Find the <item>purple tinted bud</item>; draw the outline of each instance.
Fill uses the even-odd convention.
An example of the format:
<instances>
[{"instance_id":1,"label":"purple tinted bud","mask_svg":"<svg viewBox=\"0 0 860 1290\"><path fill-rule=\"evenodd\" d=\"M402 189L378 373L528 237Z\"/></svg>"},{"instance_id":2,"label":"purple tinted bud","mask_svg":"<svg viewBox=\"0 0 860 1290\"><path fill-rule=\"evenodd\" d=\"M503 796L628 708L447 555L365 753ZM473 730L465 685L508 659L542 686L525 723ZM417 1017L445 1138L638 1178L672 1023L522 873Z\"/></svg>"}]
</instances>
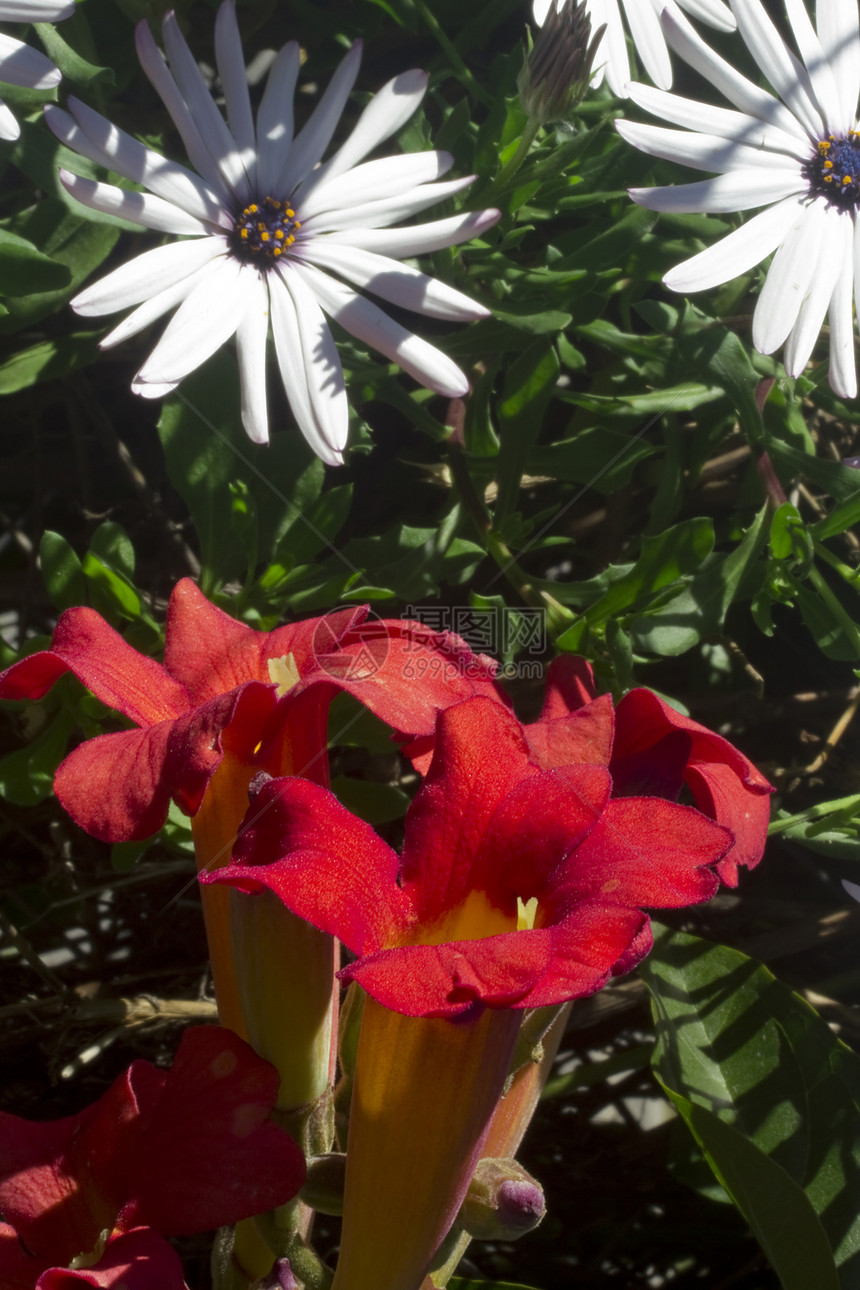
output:
<instances>
[{"instance_id":1,"label":"purple tinted bud","mask_svg":"<svg viewBox=\"0 0 860 1290\"><path fill-rule=\"evenodd\" d=\"M847 467L856 469L860 468L860 456L851 456L842 458L842 464Z\"/></svg>"},{"instance_id":2,"label":"purple tinted bud","mask_svg":"<svg viewBox=\"0 0 860 1290\"><path fill-rule=\"evenodd\" d=\"M289 1259L282 1258L277 1260L271 1272L264 1282L262 1290L301 1290L300 1283L295 1276L292 1271Z\"/></svg>"},{"instance_id":3,"label":"purple tinted bud","mask_svg":"<svg viewBox=\"0 0 860 1290\"><path fill-rule=\"evenodd\" d=\"M504 1227L512 1229L520 1228L524 1231L530 1231L539 1224L545 1214L545 1202L542 1187L532 1179L514 1180L503 1181L498 1190L498 1219Z\"/></svg>"},{"instance_id":4,"label":"purple tinted bud","mask_svg":"<svg viewBox=\"0 0 860 1290\"><path fill-rule=\"evenodd\" d=\"M540 1185L516 1160L505 1158L485 1158L479 1162L458 1216L458 1222L473 1238L491 1240L514 1240L532 1230L541 1222L545 1212L544 1196Z\"/></svg>"}]
</instances>

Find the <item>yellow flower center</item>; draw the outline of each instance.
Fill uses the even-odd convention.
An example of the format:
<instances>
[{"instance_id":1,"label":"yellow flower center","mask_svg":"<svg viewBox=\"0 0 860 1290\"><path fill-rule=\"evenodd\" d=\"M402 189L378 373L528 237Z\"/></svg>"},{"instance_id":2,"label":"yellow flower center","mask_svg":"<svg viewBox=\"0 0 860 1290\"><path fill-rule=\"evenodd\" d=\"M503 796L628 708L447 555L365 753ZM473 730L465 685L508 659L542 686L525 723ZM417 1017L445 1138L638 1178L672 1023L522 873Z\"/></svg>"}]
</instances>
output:
<instances>
[{"instance_id":1,"label":"yellow flower center","mask_svg":"<svg viewBox=\"0 0 860 1290\"><path fill-rule=\"evenodd\" d=\"M299 681L300 675L292 653L290 653L280 658L271 658L267 660L267 667L270 681L277 686L276 695L278 699L284 697Z\"/></svg>"}]
</instances>

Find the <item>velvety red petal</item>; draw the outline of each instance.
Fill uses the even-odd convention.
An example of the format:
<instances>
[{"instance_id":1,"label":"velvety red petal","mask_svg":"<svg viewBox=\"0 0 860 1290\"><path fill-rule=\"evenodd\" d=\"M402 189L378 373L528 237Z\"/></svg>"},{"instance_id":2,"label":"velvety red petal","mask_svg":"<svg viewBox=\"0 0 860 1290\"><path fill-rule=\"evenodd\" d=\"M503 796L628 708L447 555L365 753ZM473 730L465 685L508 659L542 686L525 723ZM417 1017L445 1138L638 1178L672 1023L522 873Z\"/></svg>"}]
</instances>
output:
<instances>
[{"instance_id":1,"label":"velvety red petal","mask_svg":"<svg viewBox=\"0 0 860 1290\"><path fill-rule=\"evenodd\" d=\"M591 665L584 659L569 655L561 655L552 660L546 672L544 704L538 721L545 722L562 718L591 703L598 696Z\"/></svg>"},{"instance_id":2,"label":"velvety red petal","mask_svg":"<svg viewBox=\"0 0 860 1290\"><path fill-rule=\"evenodd\" d=\"M688 768L692 742L690 735L686 731L672 730L651 746L623 756L613 755L610 764L616 796L659 796L671 801L676 800L684 784Z\"/></svg>"},{"instance_id":3,"label":"velvety red petal","mask_svg":"<svg viewBox=\"0 0 860 1290\"><path fill-rule=\"evenodd\" d=\"M191 703L197 705L237 688L250 680L269 682L270 678L262 660L267 634L255 631L212 604L190 578L183 578L174 588L167 610L165 645L165 669L185 687Z\"/></svg>"},{"instance_id":4,"label":"velvety red petal","mask_svg":"<svg viewBox=\"0 0 860 1290\"><path fill-rule=\"evenodd\" d=\"M124 731L96 737L79 745L58 768L54 783L56 795L72 819L91 835L103 841L118 842L147 838L159 830L165 821L170 801L170 782L164 771L174 722L164 722L144 729Z\"/></svg>"},{"instance_id":5,"label":"velvety red petal","mask_svg":"<svg viewBox=\"0 0 860 1290\"><path fill-rule=\"evenodd\" d=\"M215 1026L193 1028L185 1032L156 1104L142 1109L141 1150L137 1160L128 1162L129 1204L122 1210L122 1224L148 1225L167 1235L196 1233L267 1211L290 1200L304 1181L305 1169L303 1154L284 1131L267 1120L276 1099L280 1079L275 1068L229 1030Z\"/></svg>"},{"instance_id":6,"label":"velvety red petal","mask_svg":"<svg viewBox=\"0 0 860 1290\"><path fill-rule=\"evenodd\" d=\"M353 953L371 953L401 933L410 923L411 905L397 883L398 857L367 824L350 814L333 795L316 784L300 779L279 779L266 784L255 797L244 820L229 866L201 876L201 882L224 882L246 892L269 889L294 913L342 940Z\"/></svg>"},{"instance_id":7,"label":"velvety red petal","mask_svg":"<svg viewBox=\"0 0 860 1290\"><path fill-rule=\"evenodd\" d=\"M586 900L605 900L614 905L648 907L675 907L706 900L716 892L719 882L711 868L727 851L733 839L729 831L713 823L696 810L652 798L612 799L598 824L568 858L553 878L546 899L547 915L552 922L561 921L575 905Z\"/></svg>"},{"instance_id":8,"label":"velvety red petal","mask_svg":"<svg viewBox=\"0 0 860 1290\"><path fill-rule=\"evenodd\" d=\"M251 761L276 702L273 687L252 681L239 689L222 694L198 706L172 724L164 770L164 779L177 803L186 814L195 815L209 781L222 760L226 727L230 728L229 741L231 749L240 760Z\"/></svg>"},{"instance_id":9,"label":"velvety red petal","mask_svg":"<svg viewBox=\"0 0 860 1290\"><path fill-rule=\"evenodd\" d=\"M688 783L698 808L732 830L736 842L716 868L720 878L728 886L737 887L739 865L751 868L758 864L763 855L770 815L770 792L750 791L740 785L734 771L729 766L699 762L690 766L688 772Z\"/></svg>"},{"instance_id":10,"label":"velvety red petal","mask_svg":"<svg viewBox=\"0 0 860 1290\"><path fill-rule=\"evenodd\" d=\"M53 1268L43 1273L36 1284L35 1290L82 1290L86 1287L97 1287L103 1290L187 1290L179 1257L166 1240L156 1232L146 1228L138 1228L110 1239L100 1260L91 1267L74 1271L62 1268Z\"/></svg>"},{"instance_id":11,"label":"velvety red petal","mask_svg":"<svg viewBox=\"0 0 860 1290\"><path fill-rule=\"evenodd\" d=\"M65 1167L64 1154L75 1137L85 1130L92 1108L88 1108L78 1115L44 1123L34 1122L0 1112L0 1213L20 1236L33 1257L37 1272L53 1263L66 1263L84 1249L92 1248L105 1221L112 1225L114 1214L100 1211L97 1197L94 1211L78 1182ZM5 1232L3 1247L13 1265L20 1261Z\"/></svg>"},{"instance_id":12,"label":"velvety red petal","mask_svg":"<svg viewBox=\"0 0 860 1290\"><path fill-rule=\"evenodd\" d=\"M554 770L535 773L517 783L498 805L489 822L471 873L471 886L487 892L492 903L512 914L516 914L518 897L524 900L541 896L548 877L597 823L609 799L612 783L608 771L599 766L567 766Z\"/></svg>"},{"instance_id":13,"label":"velvety red petal","mask_svg":"<svg viewBox=\"0 0 860 1290\"><path fill-rule=\"evenodd\" d=\"M0 697L9 699L40 698L65 670L69 670L105 704L121 713L140 726L150 726L176 716L187 708L188 700L184 690L157 662L135 650L93 610L84 607L67 610L59 618L50 649L23 659L0 676Z\"/></svg>"},{"instance_id":14,"label":"velvety red petal","mask_svg":"<svg viewBox=\"0 0 860 1290\"><path fill-rule=\"evenodd\" d=\"M411 896L420 922L432 922L462 901L471 888L472 867L493 814L500 802L523 777L536 773L529 761L528 747L520 722L499 703L484 697L476 697L438 713L435 755L426 779L407 813L401 872L402 887Z\"/></svg>"},{"instance_id":15,"label":"velvety red petal","mask_svg":"<svg viewBox=\"0 0 860 1290\"><path fill-rule=\"evenodd\" d=\"M603 987L611 976L631 969L648 951L652 944L648 917L639 910L624 908L601 902L591 902L574 907L561 923L551 928L552 947L549 968L518 1006L525 1007L545 1006L591 995Z\"/></svg>"},{"instance_id":16,"label":"velvety red petal","mask_svg":"<svg viewBox=\"0 0 860 1290\"><path fill-rule=\"evenodd\" d=\"M603 695L568 715L555 719L542 718L525 727L534 762L544 768L585 763L608 766L612 753L614 734L614 712L611 696Z\"/></svg>"},{"instance_id":17,"label":"velvety red petal","mask_svg":"<svg viewBox=\"0 0 860 1290\"><path fill-rule=\"evenodd\" d=\"M45 1267L45 1260L41 1261L26 1252L15 1231L11 1225L0 1220L0 1284L4 1290L33 1290L39 1274Z\"/></svg>"},{"instance_id":18,"label":"velvety red petal","mask_svg":"<svg viewBox=\"0 0 860 1290\"><path fill-rule=\"evenodd\" d=\"M724 764L730 768L747 788L768 794L773 790L766 779L748 759L726 739L680 713L649 690L638 689L629 692L619 703L616 713L616 737L613 757L622 758L653 747L671 730L684 731L691 736L690 762L707 762Z\"/></svg>"},{"instance_id":19,"label":"velvety red petal","mask_svg":"<svg viewBox=\"0 0 860 1290\"><path fill-rule=\"evenodd\" d=\"M547 970L552 952L552 938L549 932L513 932L479 939L431 945L413 945L387 950L349 965L338 974L344 982L356 980L366 992L389 1009L411 1016L455 1017L473 1012L476 1005L500 1008L518 1006Z\"/></svg>"}]
</instances>

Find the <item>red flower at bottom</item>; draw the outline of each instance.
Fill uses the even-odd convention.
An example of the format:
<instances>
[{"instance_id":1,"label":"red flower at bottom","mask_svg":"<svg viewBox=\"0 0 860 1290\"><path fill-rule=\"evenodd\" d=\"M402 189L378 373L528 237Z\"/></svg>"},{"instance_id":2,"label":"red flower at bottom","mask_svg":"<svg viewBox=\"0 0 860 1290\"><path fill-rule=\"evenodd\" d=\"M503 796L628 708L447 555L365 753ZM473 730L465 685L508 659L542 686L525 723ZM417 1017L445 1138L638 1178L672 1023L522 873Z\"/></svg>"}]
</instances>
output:
<instances>
[{"instance_id":1,"label":"red flower at bottom","mask_svg":"<svg viewBox=\"0 0 860 1290\"><path fill-rule=\"evenodd\" d=\"M185 1033L170 1071L136 1060L98 1101L77 1115L39 1124L0 1113L0 1256L0 1283L4 1290L62 1290L77 1285L110 1286L121 1284L129 1290L181 1290L184 1284L178 1259L163 1237L200 1232L265 1211L290 1199L305 1180L303 1154L283 1130L267 1122L277 1094L279 1079L276 1070L229 1030L200 1026Z\"/></svg>"}]
</instances>

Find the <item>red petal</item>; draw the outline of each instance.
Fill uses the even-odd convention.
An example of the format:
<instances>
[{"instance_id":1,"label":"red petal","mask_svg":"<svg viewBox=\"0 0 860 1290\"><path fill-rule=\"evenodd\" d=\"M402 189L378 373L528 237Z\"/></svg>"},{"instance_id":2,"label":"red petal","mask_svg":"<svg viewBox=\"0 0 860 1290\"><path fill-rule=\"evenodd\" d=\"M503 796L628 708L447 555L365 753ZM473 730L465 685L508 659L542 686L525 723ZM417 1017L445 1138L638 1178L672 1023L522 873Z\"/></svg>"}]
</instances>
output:
<instances>
[{"instance_id":1,"label":"red petal","mask_svg":"<svg viewBox=\"0 0 860 1290\"><path fill-rule=\"evenodd\" d=\"M139 1228L110 1239L102 1258L91 1267L74 1271L62 1268L49 1269L38 1280L34 1290L81 1290L85 1287L98 1287L104 1290L187 1290L179 1257L164 1238L149 1228Z\"/></svg>"},{"instance_id":2,"label":"red petal","mask_svg":"<svg viewBox=\"0 0 860 1290\"><path fill-rule=\"evenodd\" d=\"M598 695L591 666L585 659L568 655L561 655L552 660L546 674L544 705L538 721L544 722L562 718L591 703Z\"/></svg>"},{"instance_id":3,"label":"red petal","mask_svg":"<svg viewBox=\"0 0 860 1290\"><path fill-rule=\"evenodd\" d=\"M433 921L460 903L472 888L472 868L493 813L502 800L522 778L534 773L522 727L515 717L494 700L478 696L439 713L434 759L427 777L407 814L401 874L403 887L412 897L420 923Z\"/></svg>"},{"instance_id":4,"label":"red petal","mask_svg":"<svg viewBox=\"0 0 860 1290\"><path fill-rule=\"evenodd\" d=\"M28 1254L25 1250L12 1226L0 1220L0 1284L6 1290L33 1290L39 1272L45 1265L45 1260L41 1261Z\"/></svg>"},{"instance_id":5,"label":"red petal","mask_svg":"<svg viewBox=\"0 0 860 1290\"><path fill-rule=\"evenodd\" d=\"M735 844L716 868L720 878L727 886L736 887L738 880L738 866L755 867L761 859L764 849L770 817L770 803L769 792L754 792L739 788L736 774L729 766L713 763L699 762L690 766L688 772L688 782L698 809L732 829L735 839Z\"/></svg>"},{"instance_id":6,"label":"red petal","mask_svg":"<svg viewBox=\"0 0 860 1290\"><path fill-rule=\"evenodd\" d=\"M614 733L614 714L611 696L605 694L568 715L552 720L542 717L536 722L525 727L535 763L545 768L584 763L608 766L612 752Z\"/></svg>"},{"instance_id":7,"label":"red petal","mask_svg":"<svg viewBox=\"0 0 860 1290\"><path fill-rule=\"evenodd\" d=\"M149 726L173 717L187 709L188 701L185 691L152 659L137 652L94 611L88 608L76 608L65 611L58 621L50 650L35 654L14 665L0 676L0 698L41 698L64 671L69 670L104 703L118 711L140 726Z\"/></svg>"},{"instance_id":8,"label":"red petal","mask_svg":"<svg viewBox=\"0 0 860 1290\"><path fill-rule=\"evenodd\" d=\"M550 885L546 906L550 921L560 921L576 904L591 899L629 907L675 907L706 900L718 889L718 879L709 867L722 858L733 840L729 831L710 822L696 810L651 798L612 799L598 824L568 858Z\"/></svg>"},{"instance_id":9,"label":"red petal","mask_svg":"<svg viewBox=\"0 0 860 1290\"><path fill-rule=\"evenodd\" d=\"M167 1235L203 1231L272 1209L290 1200L304 1181L305 1168L303 1154L283 1130L267 1121L277 1096L279 1077L275 1068L229 1030L212 1026L186 1030L157 1102L142 1109L140 1157L129 1164L129 1203L122 1211L122 1224L146 1224Z\"/></svg>"},{"instance_id":10,"label":"red petal","mask_svg":"<svg viewBox=\"0 0 860 1290\"><path fill-rule=\"evenodd\" d=\"M549 969L518 1006L525 1007L545 1006L591 995L603 987L610 976L629 970L649 951L652 942L648 917L639 910L616 907L600 902L590 902L574 908L561 923L551 929L552 949Z\"/></svg>"},{"instance_id":11,"label":"red petal","mask_svg":"<svg viewBox=\"0 0 860 1290\"><path fill-rule=\"evenodd\" d=\"M700 809L731 829L735 835L735 847L726 857L719 871L730 885L736 885L737 864L753 867L761 858L769 812L768 796L773 790L765 778L746 757L727 740L679 713L648 690L633 690L623 698L616 712L616 738L610 770L615 774L616 760L621 768L649 758L657 764L665 753L672 759L677 755L669 747L681 731L690 741L686 773L687 782Z\"/></svg>"},{"instance_id":12,"label":"red petal","mask_svg":"<svg viewBox=\"0 0 860 1290\"><path fill-rule=\"evenodd\" d=\"M191 579L185 578L176 584L169 602L166 622L165 667L187 690L191 703L199 704L232 690L250 680L270 682L262 657L267 634L254 631L212 604Z\"/></svg>"},{"instance_id":13,"label":"red petal","mask_svg":"<svg viewBox=\"0 0 860 1290\"><path fill-rule=\"evenodd\" d=\"M542 931L533 933L517 932L492 936L477 940L453 942L436 945L417 945L387 950L349 965L338 974L343 981L356 981L375 999L389 1009L411 1016L456 1017L474 1012L476 1004L500 1008L518 1006L547 971L552 951L551 933Z\"/></svg>"},{"instance_id":14,"label":"red petal","mask_svg":"<svg viewBox=\"0 0 860 1290\"><path fill-rule=\"evenodd\" d=\"M91 835L104 841L119 842L146 838L159 830L166 819L170 798L170 786L164 771L174 722L163 722L145 729L124 731L96 737L78 746L58 768L54 783L56 795L72 819Z\"/></svg>"},{"instance_id":15,"label":"red petal","mask_svg":"<svg viewBox=\"0 0 860 1290\"><path fill-rule=\"evenodd\" d=\"M397 883L398 857L368 826L345 809L330 792L304 779L281 779L270 782L256 795L246 816L229 866L200 877L203 882L225 882L247 892L269 889L294 913L342 940L354 953L371 953L401 933L410 921L411 906Z\"/></svg>"},{"instance_id":16,"label":"red petal","mask_svg":"<svg viewBox=\"0 0 860 1290\"><path fill-rule=\"evenodd\" d=\"M491 818L472 869L471 885L487 892L493 904L512 913L517 911L517 898L541 897L550 875L596 824L609 799L612 783L609 773L600 766L567 766L556 770L536 773L520 781L499 804Z\"/></svg>"}]
</instances>

